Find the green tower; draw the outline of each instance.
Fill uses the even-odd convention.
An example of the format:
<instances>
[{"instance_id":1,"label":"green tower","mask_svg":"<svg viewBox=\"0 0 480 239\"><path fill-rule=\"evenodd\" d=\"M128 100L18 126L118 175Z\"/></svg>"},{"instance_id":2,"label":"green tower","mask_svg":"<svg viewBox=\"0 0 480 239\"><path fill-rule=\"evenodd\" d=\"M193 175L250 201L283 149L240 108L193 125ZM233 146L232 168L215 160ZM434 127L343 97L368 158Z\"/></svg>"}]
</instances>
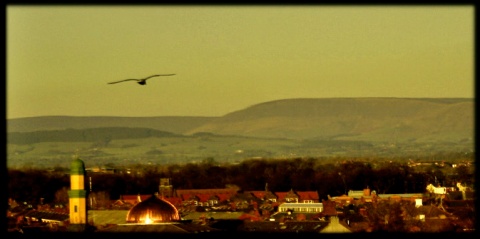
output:
<instances>
[{"instance_id":1,"label":"green tower","mask_svg":"<svg viewBox=\"0 0 480 239\"><path fill-rule=\"evenodd\" d=\"M87 224L87 192L85 189L85 169L83 161L77 158L72 161L70 171L70 177L71 187L68 192L69 200L69 208L70 224L69 229L72 231L85 231Z\"/></svg>"}]
</instances>

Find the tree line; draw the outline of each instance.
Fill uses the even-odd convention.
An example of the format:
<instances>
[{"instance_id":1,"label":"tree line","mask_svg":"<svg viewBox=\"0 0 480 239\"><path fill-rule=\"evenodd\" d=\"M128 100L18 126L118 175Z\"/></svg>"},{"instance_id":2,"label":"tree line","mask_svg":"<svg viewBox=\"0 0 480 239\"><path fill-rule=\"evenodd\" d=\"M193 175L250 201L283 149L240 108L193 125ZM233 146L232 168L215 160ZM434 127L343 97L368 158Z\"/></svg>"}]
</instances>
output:
<instances>
[{"instance_id":1,"label":"tree line","mask_svg":"<svg viewBox=\"0 0 480 239\"><path fill-rule=\"evenodd\" d=\"M85 181L85 188L89 191L106 195L112 200L119 199L120 195L135 194L149 194L158 192L160 178L170 178L174 189L193 189L224 188L228 185L235 185L242 190L246 191L255 190L268 190L273 192L288 191L317 191L321 199L327 199L329 195L334 196L345 194L350 190L361 190L368 187L380 194L424 193L428 184L454 186L457 181L473 184L474 176L472 168L465 166L454 168L441 168L434 165L421 169L410 167L405 163L399 161L361 160L304 158L286 159L256 159L246 160L237 164L219 164L212 158L208 158L199 163L160 165L131 165L118 168L116 173L98 173L88 172ZM65 199L60 192L68 190L70 186L69 169L58 167L52 170L30 168L14 169L8 169L8 196L18 201L24 201L34 204L39 203L41 197L44 203L63 203Z\"/></svg>"},{"instance_id":2,"label":"tree line","mask_svg":"<svg viewBox=\"0 0 480 239\"><path fill-rule=\"evenodd\" d=\"M173 133L147 128L110 127L103 127L101 128L75 129L57 130L26 132L11 132L7 134L8 142L14 144L30 144L42 142L87 142L108 141L116 139L144 138L153 137L169 137L173 136L182 137L181 135L177 135Z\"/></svg>"}]
</instances>

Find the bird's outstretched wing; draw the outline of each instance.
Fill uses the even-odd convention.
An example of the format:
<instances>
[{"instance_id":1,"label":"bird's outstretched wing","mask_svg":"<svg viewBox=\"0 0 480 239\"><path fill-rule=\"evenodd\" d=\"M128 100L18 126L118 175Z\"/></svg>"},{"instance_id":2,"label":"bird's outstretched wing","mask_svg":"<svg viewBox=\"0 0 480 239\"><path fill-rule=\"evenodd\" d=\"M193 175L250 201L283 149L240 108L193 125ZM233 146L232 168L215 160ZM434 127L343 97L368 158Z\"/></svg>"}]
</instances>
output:
<instances>
[{"instance_id":1,"label":"bird's outstretched wing","mask_svg":"<svg viewBox=\"0 0 480 239\"><path fill-rule=\"evenodd\" d=\"M167 76L176 75L174 74L155 74L157 75L152 75L143 79L144 80L146 80L153 77L163 76Z\"/></svg>"},{"instance_id":2,"label":"bird's outstretched wing","mask_svg":"<svg viewBox=\"0 0 480 239\"><path fill-rule=\"evenodd\" d=\"M139 79L128 79L117 81L107 83L110 84L114 84L127 81L132 81L143 82L143 83L148 79L153 77L162 76L167 76L176 75L174 74L155 74L157 75L152 75L145 78Z\"/></svg>"},{"instance_id":3,"label":"bird's outstretched wing","mask_svg":"<svg viewBox=\"0 0 480 239\"><path fill-rule=\"evenodd\" d=\"M107 83L109 84L114 84L127 81L140 81L137 79L126 79L124 80L117 81L111 82Z\"/></svg>"}]
</instances>

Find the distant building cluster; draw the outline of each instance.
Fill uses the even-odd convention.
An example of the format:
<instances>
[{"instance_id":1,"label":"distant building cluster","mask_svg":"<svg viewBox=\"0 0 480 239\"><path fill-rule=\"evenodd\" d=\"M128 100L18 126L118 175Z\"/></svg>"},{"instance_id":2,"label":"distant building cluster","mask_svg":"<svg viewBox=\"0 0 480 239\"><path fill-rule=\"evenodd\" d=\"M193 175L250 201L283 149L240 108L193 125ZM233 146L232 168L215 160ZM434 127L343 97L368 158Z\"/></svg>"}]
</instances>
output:
<instances>
[{"instance_id":1,"label":"distant building cluster","mask_svg":"<svg viewBox=\"0 0 480 239\"><path fill-rule=\"evenodd\" d=\"M71 185L69 205L51 208L47 205L39 205L38 208L25 207L10 199L7 215L9 222L9 231L23 233L33 228L46 231L58 231L71 229L73 224L76 229L121 232L132 230L155 230L171 232L204 232L220 230L232 230L232 223L237 223L234 230L249 231L344 232L365 232L378 230L375 225L386 228L398 218L411 224L408 231L430 231L455 230L472 231L475 223L468 216L474 213L474 189L464 187L460 182L454 187L438 187L427 185L424 193L404 194L380 194L368 188L356 191L351 189L346 195L328 196L328 200L320 200L317 191L296 191L292 189L285 192L271 192L266 185L264 190L254 191L244 191L236 187L231 187L216 189L174 189L170 178L161 178L158 191L151 194L123 195L117 200L110 201L101 207L94 193L87 194L83 186L83 163L77 160L72 163ZM380 220L372 216L372 212L382 206L396 204L401 205L397 215L385 214ZM135 224L136 227L124 227L125 224ZM144 226L148 223L157 228Z\"/></svg>"}]
</instances>

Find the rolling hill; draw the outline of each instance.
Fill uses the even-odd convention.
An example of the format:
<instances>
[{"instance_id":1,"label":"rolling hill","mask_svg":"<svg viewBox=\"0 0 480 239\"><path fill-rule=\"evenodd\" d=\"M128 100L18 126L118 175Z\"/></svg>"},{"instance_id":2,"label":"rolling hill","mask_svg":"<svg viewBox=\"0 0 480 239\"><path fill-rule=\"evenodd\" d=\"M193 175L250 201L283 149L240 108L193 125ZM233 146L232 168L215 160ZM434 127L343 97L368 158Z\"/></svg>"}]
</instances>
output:
<instances>
[{"instance_id":1,"label":"rolling hill","mask_svg":"<svg viewBox=\"0 0 480 239\"><path fill-rule=\"evenodd\" d=\"M382 142L446 142L473 141L474 133L474 99L457 98L453 99L440 98L310 98L308 99L287 99L262 103L230 113L221 117L92 117L52 116L13 119L7 120L7 132L27 132L53 130L81 129L109 127L148 128L177 134L190 135L200 133L210 133L218 135L231 135L266 138L307 139L330 140L352 140Z\"/></svg>"},{"instance_id":2,"label":"rolling hill","mask_svg":"<svg viewBox=\"0 0 480 239\"><path fill-rule=\"evenodd\" d=\"M12 119L7 120L7 132L28 132L39 131L94 128L109 127L149 128L162 131L166 131L177 134L181 134L192 129L200 126L217 117L177 117L173 116L155 117L130 117L88 116L42 116L40 117L31 117Z\"/></svg>"},{"instance_id":3,"label":"rolling hill","mask_svg":"<svg viewBox=\"0 0 480 239\"><path fill-rule=\"evenodd\" d=\"M218 117L88 117L52 116L12 119L7 120L7 167L37 166L44 167L67 166L72 155L77 154L90 165L159 164L200 162L207 158L215 158L216 161L234 163L250 158L334 157L386 157L390 158L421 157L435 158L440 154L442 158L451 155L469 156L474 152L474 99L413 99L391 98L331 98L327 99L290 99L267 102L255 105Z\"/></svg>"},{"instance_id":4,"label":"rolling hill","mask_svg":"<svg viewBox=\"0 0 480 239\"><path fill-rule=\"evenodd\" d=\"M187 134L202 132L207 132L224 135L235 135L276 138L303 139L317 139L330 140L334 139L351 140L412 142L440 141L455 142L463 140L473 140L474 132L474 110L473 99L433 99L389 98L330 98L326 99L290 99L267 102L249 107L212 120L194 129L187 132Z\"/></svg>"}]
</instances>

